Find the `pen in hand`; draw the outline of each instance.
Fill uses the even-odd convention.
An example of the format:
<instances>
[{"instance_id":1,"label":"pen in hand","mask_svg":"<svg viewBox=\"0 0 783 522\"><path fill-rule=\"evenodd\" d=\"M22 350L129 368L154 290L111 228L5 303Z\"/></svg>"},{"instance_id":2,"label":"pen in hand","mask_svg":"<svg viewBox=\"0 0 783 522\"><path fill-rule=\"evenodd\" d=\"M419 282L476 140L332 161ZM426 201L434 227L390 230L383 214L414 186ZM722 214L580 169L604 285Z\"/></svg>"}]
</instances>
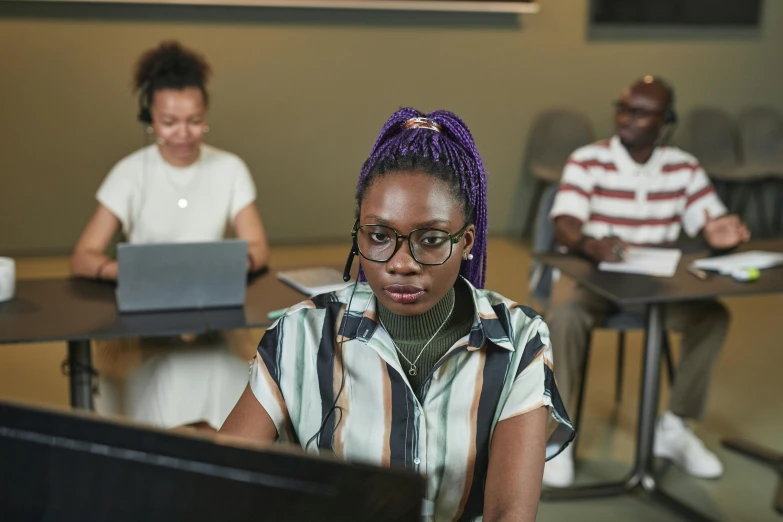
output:
<instances>
[{"instance_id":1,"label":"pen in hand","mask_svg":"<svg viewBox=\"0 0 783 522\"><path fill-rule=\"evenodd\" d=\"M612 248L613 253L617 255L617 256L621 261L624 259L625 249L620 245L615 243ZM616 238L612 225L609 225L609 233L608 238Z\"/></svg>"}]
</instances>

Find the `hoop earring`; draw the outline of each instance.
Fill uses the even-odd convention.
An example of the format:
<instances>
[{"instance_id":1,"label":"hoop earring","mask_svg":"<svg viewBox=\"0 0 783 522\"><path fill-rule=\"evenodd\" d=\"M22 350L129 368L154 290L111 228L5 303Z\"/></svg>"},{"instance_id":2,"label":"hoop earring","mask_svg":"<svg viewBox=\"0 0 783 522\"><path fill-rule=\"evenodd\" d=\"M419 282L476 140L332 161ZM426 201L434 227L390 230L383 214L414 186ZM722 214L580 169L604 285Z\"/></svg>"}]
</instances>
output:
<instances>
[{"instance_id":1,"label":"hoop earring","mask_svg":"<svg viewBox=\"0 0 783 522\"><path fill-rule=\"evenodd\" d=\"M146 128L146 131L148 135L152 135L154 131L153 127L150 125L149 124Z\"/></svg>"},{"instance_id":2,"label":"hoop earring","mask_svg":"<svg viewBox=\"0 0 783 522\"><path fill-rule=\"evenodd\" d=\"M210 132L210 127L208 125L204 125L202 130L204 134L206 134Z\"/></svg>"},{"instance_id":3,"label":"hoop earring","mask_svg":"<svg viewBox=\"0 0 783 522\"><path fill-rule=\"evenodd\" d=\"M462 258L465 261L469 261L473 259L473 254L469 253L463 253Z\"/></svg>"}]
</instances>

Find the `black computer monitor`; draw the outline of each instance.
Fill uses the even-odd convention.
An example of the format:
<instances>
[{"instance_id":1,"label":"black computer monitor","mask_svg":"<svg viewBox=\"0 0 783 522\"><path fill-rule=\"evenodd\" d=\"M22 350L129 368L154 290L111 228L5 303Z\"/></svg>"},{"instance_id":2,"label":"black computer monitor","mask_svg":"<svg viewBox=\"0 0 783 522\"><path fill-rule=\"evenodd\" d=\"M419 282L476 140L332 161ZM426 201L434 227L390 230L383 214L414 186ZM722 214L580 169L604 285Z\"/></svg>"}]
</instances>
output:
<instances>
[{"instance_id":1,"label":"black computer monitor","mask_svg":"<svg viewBox=\"0 0 783 522\"><path fill-rule=\"evenodd\" d=\"M89 414L80 414L0 402L0 518L5 522L14 520L145 521L337 521L420 521L424 478L408 472L347 463L333 458L315 457L277 447L261 451L215 443L208 439L112 422Z\"/></svg>"}]
</instances>

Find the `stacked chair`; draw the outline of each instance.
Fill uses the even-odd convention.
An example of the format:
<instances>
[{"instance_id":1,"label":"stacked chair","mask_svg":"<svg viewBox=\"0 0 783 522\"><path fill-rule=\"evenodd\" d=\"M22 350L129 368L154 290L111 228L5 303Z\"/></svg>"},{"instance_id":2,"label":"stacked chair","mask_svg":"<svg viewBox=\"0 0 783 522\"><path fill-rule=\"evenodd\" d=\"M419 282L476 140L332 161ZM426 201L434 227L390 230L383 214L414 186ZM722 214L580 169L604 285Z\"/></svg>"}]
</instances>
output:
<instances>
[{"instance_id":1,"label":"stacked chair","mask_svg":"<svg viewBox=\"0 0 783 522\"><path fill-rule=\"evenodd\" d=\"M768 107L754 107L742 112L737 123L723 110L710 107L698 107L691 112L685 127L685 148L696 156L714 183L719 194L731 212L739 214L750 224L754 237L772 237L780 234L783 211L778 203L783 194L783 118L776 109ZM774 212L773 216L768 211L770 202Z\"/></svg>"},{"instance_id":2,"label":"stacked chair","mask_svg":"<svg viewBox=\"0 0 783 522\"><path fill-rule=\"evenodd\" d=\"M761 195L759 206L768 201L764 196L768 194L772 196L772 203L774 212L771 224L768 219L764 224L763 236L779 236L781 229L781 221L783 213L780 202L783 195L783 135L783 116L775 109L771 107L754 107L744 110L738 118L740 139L744 163L744 170L749 178L762 180ZM770 186L772 190L764 190Z\"/></svg>"},{"instance_id":3,"label":"stacked chair","mask_svg":"<svg viewBox=\"0 0 783 522\"><path fill-rule=\"evenodd\" d=\"M531 131L525 156L524 177L534 179L533 189L527 205L528 214L523 227L523 237L528 237L531 231L539 201L547 187L559 183L564 166L571 153L578 148L591 143L595 140L593 128L589 120L578 112L567 109L552 109L541 114L534 122Z\"/></svg>"}]
</instances>

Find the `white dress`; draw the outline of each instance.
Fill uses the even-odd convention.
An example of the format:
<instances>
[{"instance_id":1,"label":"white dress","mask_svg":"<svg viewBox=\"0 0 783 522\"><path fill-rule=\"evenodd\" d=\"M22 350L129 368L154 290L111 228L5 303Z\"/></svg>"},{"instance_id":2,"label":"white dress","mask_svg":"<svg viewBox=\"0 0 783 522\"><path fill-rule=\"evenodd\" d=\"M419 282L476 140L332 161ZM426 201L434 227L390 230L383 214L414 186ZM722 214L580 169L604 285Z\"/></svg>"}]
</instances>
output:
<instances>
[{"instance_id":1,"label":"white dress","mask_svg":"<svg viewBox=\"0 0 783 522\"><path fill-rule=\"evenodd\" d=\"M248 358L253 343L248 333L236 332L232 334L211 334L186 340L182 338L159 338L95 343L95 358L100 377L96 406L101 413L126 415L135 420L166 428L205 421L218 430L248 383ZM248 169L243 161L235 155L204 144L198 161L185 168L173 167L164 161L155 144L134 152L115 165L97 192L97 200L117 217L129 242L136 243L215 241L224 238L238 212L256 200L256 190Z\"/></svg>"}]
</instances>

